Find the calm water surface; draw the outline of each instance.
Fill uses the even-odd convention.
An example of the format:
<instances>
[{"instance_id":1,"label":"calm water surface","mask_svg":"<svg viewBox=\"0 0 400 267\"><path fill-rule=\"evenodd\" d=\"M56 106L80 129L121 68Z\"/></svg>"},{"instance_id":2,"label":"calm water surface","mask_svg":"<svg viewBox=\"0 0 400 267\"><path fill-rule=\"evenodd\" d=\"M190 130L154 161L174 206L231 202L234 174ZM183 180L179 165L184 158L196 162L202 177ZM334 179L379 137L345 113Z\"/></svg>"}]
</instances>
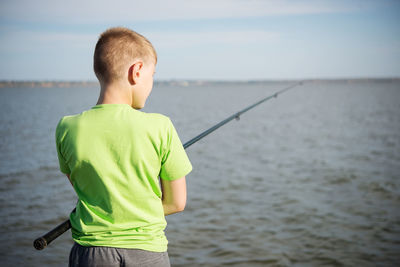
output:
<instances>
[{"instance_id":1,"label":"calm water surface","mask_svg":"<svg viewBox=\"0 0 400 267\"><path fill-rule=\"evenodd\" d=\"M173 266L396 266L400 264L400 82L364 82L355 83L327 82L306 83L242 115L240 121L232 122L187 149L194 168L188 178L188 205L183 213L167 217L170 260ZM59 119L64 115L78 113L93 106L97 99L98 88L1 88L0 93L0 180L1 236L0 261L3 266L66 266L72 241L69 231L42 251L35 251L31 244L33 240L66 219L77 198L67 179L59 172L54 141L54 130ZM145 112L159 112L170 116L183 142L244 107L288 85L287 83L243 84L222 84L181 86L156 85L147 103Z\"/></svg>"}]
</instances>

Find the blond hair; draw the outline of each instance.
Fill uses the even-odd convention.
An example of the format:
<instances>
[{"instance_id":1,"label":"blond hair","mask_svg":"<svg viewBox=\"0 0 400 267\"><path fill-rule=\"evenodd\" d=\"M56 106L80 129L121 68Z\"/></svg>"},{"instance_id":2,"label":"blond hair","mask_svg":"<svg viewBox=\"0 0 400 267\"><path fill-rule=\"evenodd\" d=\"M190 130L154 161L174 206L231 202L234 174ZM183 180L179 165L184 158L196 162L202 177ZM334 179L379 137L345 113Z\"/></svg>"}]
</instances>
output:
<instances>
[{"instance_id":1,"label":"blond hair","mask_svg":"<svg viewBox=\"0 0 400 267\"><path fill-rule=\"evenodd\" d=\"M148 60L153 59L157 62L157 55L155 50L151 43L143 36L129 29L121 27L115 27L107 30L101 34L95 48L94 57L94 71L100 82L107 83L113 82L122 79L126 74L128 70L128 66L136 59Z\"/></svg>"}]
</instances>

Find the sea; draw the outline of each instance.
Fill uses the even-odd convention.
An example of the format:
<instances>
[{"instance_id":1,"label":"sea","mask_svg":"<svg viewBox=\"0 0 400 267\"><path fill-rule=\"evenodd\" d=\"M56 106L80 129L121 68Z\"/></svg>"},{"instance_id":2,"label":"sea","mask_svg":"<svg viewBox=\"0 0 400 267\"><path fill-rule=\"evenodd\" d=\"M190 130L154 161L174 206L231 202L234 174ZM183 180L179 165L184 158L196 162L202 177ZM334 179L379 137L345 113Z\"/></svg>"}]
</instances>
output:
<instances>
[{"instance_id":1,"label":"sea","mask_svg":"<svg viewBox=\"0 0 400 267\"><path fill-rule=\"evenodd\" d=\"M357 80L309 80L254 108L186 149L194 170L187 176L188 198L186 209L181 213L168 216L166 234L169 241L169 255L172 266L400 266L400 79L361 79ZM70 230L40 251L34 249L33 241L67 219L78 198L66 177L59 171L54 137L55 127L62 116L79 113L95 105L100 87L94 86L0 88L0 262L1 266L67 266L69 253L73 243ZM183 143L238 111L296 82L290 81L216 82L183 82L156 83L143 111L161 113L170 117Z\"/></svg>"}]
</instances>

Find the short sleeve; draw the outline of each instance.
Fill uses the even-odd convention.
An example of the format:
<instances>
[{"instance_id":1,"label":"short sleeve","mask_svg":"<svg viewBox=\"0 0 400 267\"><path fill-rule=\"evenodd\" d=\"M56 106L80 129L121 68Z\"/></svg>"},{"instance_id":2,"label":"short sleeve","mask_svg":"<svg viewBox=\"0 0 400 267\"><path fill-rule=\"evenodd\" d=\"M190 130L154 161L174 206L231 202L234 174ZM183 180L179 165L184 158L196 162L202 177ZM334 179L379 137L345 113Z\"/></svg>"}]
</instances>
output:
<instances>
[{"instance_id":1,"label":"short sleeve","mask_svg":"<svg viewBox=\"0 0 400 267\"><path fill-rule=\"evenodd\" d=\"M56 146L59 163L60 170L61 172L66 174L70 174L70 170L63 155L62 156L61 147L62 140L64 136L62 125L61 127L62 120L61 119L57 126L55 136L56 142Z\"/></svg>"},{"instance_id":2,"label":"short sleeve","mask_svg":"<svg viewBox=\"0 0 400 267\"><path fill-rule=\"evenodd\" d=\"M167 139L162 141L166 144L165 145L162 151L162 159L161 166L160 177L165 180L173 180L178 179L185 176L191 172L192 168L191 164L184 148L174 127L169 118L168 120L167 130L167 134L164 139Z\"/></svg>"}]
</instances>

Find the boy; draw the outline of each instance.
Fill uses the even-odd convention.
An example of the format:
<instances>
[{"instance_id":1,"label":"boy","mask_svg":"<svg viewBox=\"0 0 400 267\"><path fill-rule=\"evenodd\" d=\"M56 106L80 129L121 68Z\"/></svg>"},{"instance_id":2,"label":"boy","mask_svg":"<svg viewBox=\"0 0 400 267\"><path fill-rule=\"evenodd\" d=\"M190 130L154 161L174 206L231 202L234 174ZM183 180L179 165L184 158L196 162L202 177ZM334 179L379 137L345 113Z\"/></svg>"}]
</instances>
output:
<instances>
[{"instance_id":1,"label":"boy","mask_svg":"<svg viewBox=\"0 0 400 267\"><path fill-rule=\"evenodd\" d=\"M191 171L192 167L174 127L168 117L158 114L145 113L137 110L144 107L146 100L152 89L154 72L157 56L153 47L147 39L134 31L124 28L111 28L101 35L96 45L94 55L94 70L101 87L100 95L96 106L77 115L61 118L56 130L56 140L60 169L68 177L78 196L77 208L70 216L72 235L75 243L71 250L69 262L70 266L170 266L167 250L167 241L164 232L166 226L165 215L182 211L186 203L186 185L185 176Z\"/></svg>"}]
</instances>

